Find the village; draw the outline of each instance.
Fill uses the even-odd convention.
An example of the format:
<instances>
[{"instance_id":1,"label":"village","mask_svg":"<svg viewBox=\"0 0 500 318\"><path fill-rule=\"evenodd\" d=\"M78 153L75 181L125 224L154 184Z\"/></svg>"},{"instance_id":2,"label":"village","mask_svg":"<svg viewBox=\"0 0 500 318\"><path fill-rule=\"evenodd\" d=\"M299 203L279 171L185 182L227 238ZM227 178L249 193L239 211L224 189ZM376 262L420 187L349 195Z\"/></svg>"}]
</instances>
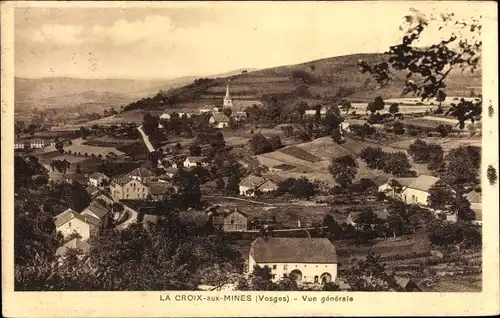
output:
<instances>
[{"instance_id":1,"label":"village","mask_svg":"<svg viewBox=\"0 0 500 318\"><path fill-rule=\"evenodd\" d=\"M482 202L477 176L480 160L481 128L479 120L463 129L457 129L458 121L442 114L451 104L444 101L422 103L415 99L383 99L379 97L368 103L339 102L319 104L311 109L299 104L296 123L264 124L265 108L263 101L233 98L231 92L232 82L249 75L245 72L221 82L225 89L223 97L197 109L166 107L164 111L131 111L137 119L112 115L78 126L64 126L18 138L14 145L18 157L26 163L34 160L45 169L49 183L65 183L86 188L80 199L86 205L52 213L55 232L62 236L56 255L61 263L76 251L80 258L92 249L93 239L103 231L125 231L138 223L148 228L164 215L176 212L181 224L224 233L244 262L243 276L254 275L254 268L267 268L269 282L278 283L288 278L306 290L356 290L355 270L360 271L359 261L380 260L392 272L393 290L408 291L433 291L445 286L449 288L474 287L481 272L480 238ZM228 278L218 284L200 284L197 289L236 289L238 282ZM443 231L452 231L458 223L468 235L451 240ZM466 103L478 99L473 96L449 100ZM165 104L159 93L160 104ZM451 175L446 181L442 175Z\"/></svg>"}]
</instances>

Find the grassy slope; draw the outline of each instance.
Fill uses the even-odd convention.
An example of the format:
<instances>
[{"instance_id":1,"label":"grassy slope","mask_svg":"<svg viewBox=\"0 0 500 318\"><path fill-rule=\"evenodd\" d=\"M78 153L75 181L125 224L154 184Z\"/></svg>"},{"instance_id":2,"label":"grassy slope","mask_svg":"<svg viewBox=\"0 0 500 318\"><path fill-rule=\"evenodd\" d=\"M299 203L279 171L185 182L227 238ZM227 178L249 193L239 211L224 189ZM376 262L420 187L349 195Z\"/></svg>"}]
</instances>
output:
<instances>
[{"instance_id":1,"label":"grassy slope","mask_svg":"<svg viewBox=\"0 0 500 318\"><path fill-rule=\"evenodd\" d=\"M356 54L330 58L294 65L277 67L254 71L229 77L231 81L231 95L237 99L262 99L272 94L289 94L303 83L293 78L293 72L302 71L309 73L314 80L307 84L312 95L312 98L305 98L310 104L317 103L334 96L341 90L350 90L354 92L348 98L354 101L365 101L370 100L379 95L385 98L400 96L404 81L403 75L397 75L391 84L379 90L377 85L370 75L362 74L358 71L357 62L361 58L371 64L382 61L387 57L382 54ZM167 92L169 96L175 95L184 100L175 107L197 108L208 100L213 99L215 103L219 103L225 92L226 78L220 78L205 87L184 86ZM459 72L451 72L447 83L449 95L459 95L471 87L481 86L481 74L463 74ZM298 97L291 94L291 98L296 101ZM203 103L197 102L203 99ZM159 109L163 105L158 105Z\"/></svg>"}]
</instances>

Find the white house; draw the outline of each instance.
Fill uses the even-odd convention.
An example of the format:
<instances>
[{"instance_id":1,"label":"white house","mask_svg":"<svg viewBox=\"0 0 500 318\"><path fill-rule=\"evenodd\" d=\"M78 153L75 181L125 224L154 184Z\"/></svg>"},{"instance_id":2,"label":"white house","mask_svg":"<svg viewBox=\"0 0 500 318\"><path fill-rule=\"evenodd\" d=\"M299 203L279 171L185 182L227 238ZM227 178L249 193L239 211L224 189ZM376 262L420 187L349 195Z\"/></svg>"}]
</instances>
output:
<instances>
[{"instance_id":1,"label":"white house","mask_svg":"<svg viewBox=\"0 0 500 318\"><path fill-rule=\"evenodd\" d=\"M259 176L251 175L250 175L245 178L239 183L239 193L240 195L249 196L254 196L255 192L266 180L265 178Z\"/></svg>"},{"instance_id":2,"label":"white house","mask_svg":"<svg viewBox=\"0 0 500 318\"><path fill-rule=\"evenodd\" d=\"M189 156L191 157L187 157L183 163L183 165L185 168L189 168L198 166L202 166L204 167L208 166L208 163L206 161L206 157L195 157Z\"/></svg>"},{"instance_id":3,"label":"white house","mask_svg":"<svg viewBox=\"0 0 500 318\"><path fill-rule=\"evenodd\" d=\"M14 144L14 149L25 149L26 143L21 141L16 141Z\"/></svg>"},{"instance_id":4,"label":"white house","mask_svg":"<svg viewBox=\"0 0 500 318\"><path fill-rule=\"evenodd\" d=\"M30 147L33 149L37 149L44 148L46 146L46 142L44 140L40 139L34 139L30 140Z\"/></svg>"},{"instance_id":5,"label":"white house","mask_svg":"<svg viewBox=\"0 0 500 318\"><path fill-rule=\"evenodd\" d=\"M427 205L427 199L429 195L429 190L439 179L439 178L427 175L422 175L418 177L409 185L402 191L402 198L404 202L410 204L414 204Z\"/></svg>"},{"instance_id":6,"label":"white house","mask_svg":"<svg viewBox=\"0 0 500 318\"><path fill-rule=\"evenodd\" d=\"M65 237L67 237L73 233L79 233L83 241L87 240L98 231L101 225L100 220L91 216L87 215L82 215L71 209L68 209L54 217L54 221L57 232L61 233Z\"/></svg>"},{"instance_id":7,"label":"white house","mask_svg":"<svg viewBox=\"0 0 500 318\"><path fill-rule=\"evenodd\" d=\"M311 283L315 283L322 284L335 281L337 277L337 273L338 261L335 246L326 238L294 238L288 237L284 238L274 237L267 238L259 237L252 242L249 254L248 272L251 273L256 265L263 267L267 266L271 269L272 281L276 282L286 277L291 277L295 279L298 284Z\"/></svg>"},{"instance_id":8,"label":"white house","mask_svg":"<svg viewBox=\"0 0 500 318\"><path fill-rule=\"evenodd\" d=\"M88 184L94 186L94 187L98 187L103 185L109 183L110 179L109 177L102 173L99 172L95 172L90 175L88 180Z\"/></svg>"},{"instance_id":9,"label":"white house","mask_svg":"<svg viewBox=\"0 0 500 318\"><path fill-rule=\"evenodd\" d=\"M379 185L378 190L379 192L383 192L387 194L388 195L395 197L402 194L402 192L405 189L417 179L418 178L410 177L406 177L402 178L390 178L385 182ZM401 185L401 189L399 189L401 193L398 194L396 189L395 189L391 186L392 182L396 182L397 184Z\"/></svg>"},{"instance_id":10,"label":"white house","mask_svg":"<svg viewBox=\"0 0 500 318\"><path fill-rule=\"evenodd\" d=\"M212 125L217 128L224 128L229 126L230 118L223 113L219 112L218 112L216 113L215 113L210 117L209 122Z\"/></svg>"}]
</instances>

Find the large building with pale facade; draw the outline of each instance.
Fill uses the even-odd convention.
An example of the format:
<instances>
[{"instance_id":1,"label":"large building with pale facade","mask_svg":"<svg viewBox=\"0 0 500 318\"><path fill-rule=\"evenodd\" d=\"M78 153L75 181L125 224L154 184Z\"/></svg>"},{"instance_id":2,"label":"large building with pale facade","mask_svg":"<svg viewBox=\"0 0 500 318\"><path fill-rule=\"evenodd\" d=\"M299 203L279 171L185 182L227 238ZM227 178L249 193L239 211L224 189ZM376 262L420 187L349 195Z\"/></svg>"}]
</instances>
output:
<instances>
[{"instance_id":1,"label":"large building with pale facade","mask_svg":"<svg viewBox=\"0 0 500 318\"><path fill-rule=\"evenodd\" d=\"M337 271L338 261L335 246L326 238L299 238L259 237L252 242L249 254L248 270L250 274L256 265L262 267L266 266L270 268L273 282L277 282L282 279L288 277L295 279L298 284L323 284L336 281L337 275Z\"/></svg>"}]
</instances>

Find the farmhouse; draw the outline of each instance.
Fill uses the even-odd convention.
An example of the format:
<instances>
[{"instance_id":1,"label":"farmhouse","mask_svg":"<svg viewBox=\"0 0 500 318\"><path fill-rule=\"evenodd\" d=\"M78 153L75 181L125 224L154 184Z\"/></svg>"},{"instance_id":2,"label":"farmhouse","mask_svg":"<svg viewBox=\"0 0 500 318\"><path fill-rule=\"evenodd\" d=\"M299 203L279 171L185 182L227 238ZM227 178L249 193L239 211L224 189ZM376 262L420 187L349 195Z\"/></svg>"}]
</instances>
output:
<instances>
[{"instance_id":1,"label":"farmhouse","mask_svg":"<svg viewBox=\"0 0 500 318\"><path fill-rule=\"evenodd\" d=\"M207 159L206 157L198 157L188 156L183 163L183 165L185 168L189 168L198 166L202 166L204 167L208 166Z\"/></svg>"},{"instance_id":2,"label":"farmhouse","mask_svg":"<svg viewBox=\"0 0 500 318\"><path fill-rule=\"evenodd\" d=\"M64 237L67 237L73 233L79 233L83 240L87 240L98 231L101 225L100 220L88 215L82 215L71 209L67 209L58 215L54 219L55 226L56 228L56 232L60 232Z\"/></svg>"},{"instance_id":3,"label":"farmhouse","mask_svg":"<svg viewBox=\"0 0 500 318\"><path fill-rule=\"evenodd\" d=\"M221 229L225 232L229 232L246 231L248 228L248 215L236 209L234 211L230 211L218 212L214 215L213 220L214 226Z\"/></svg>"},{"instance_id":4,"label":"farmhouse","mask_svg":"<svg viewBox=\"0 0 500 318\"><path fill-rule=\"evenodd\" d=\"M277 182L274 181L269 178L266 178L253 175L249 175L240 182L239 187L239 191L240 195L249 196L254 196L256 191L264 192L269 192L276 191L278 188Z\"/></svg>"},{"instance_id":5,"label":"farmhouse","mask_svg":"<svg viewBox=\"0 0 500 318\"><path fill-rule=\"evenodd\" d=\"M160 119L163 119L170 120L172 116L176 116L173 114L177 114L179 119L180 118L185 117L190 118L193 114L189 112L182 111L182 110L167 109L160 115Z\"/></svg>"},{"instance_id":6,"label":"farmhouse","mask_svg":"<svg viewBox=\"0 0 500 318\"><path fill-rule=\"evenodd\" d=\"M148 197L148 188L143 182L133 178L128 175L124 175L126 176L119 177L111 182L110 189L112 198L116 201L123 200L146 200Z\"/></svg>"},{"instance_id":7,"label":"farmhouse","mask_svg":"<svg viewBox=\"0 0 500 318\"><path fill-rule=\"evenodd\" d=\"M78 238L74 238L58 248L56 251L56 256L63 257L66 255L66 254L70 249L77 250L83 254L87 254L88 253L90 249L90 245L86 242Z\"/></svg>"},{"instance_id":8,"label":"farmhouse","mask_svg":"<svg viewBox=\"0 0 500 318\"><path fill-rule=\"evenodd\" d=\"M402 192L405 189L418 178L410 177L406 177L404 178L389 178L388 181L385 177L386 182L380 182L378 189L379 192L383 192L387 195L394 197L399 197ZM375 182L378 183L376 182L383 179L381 178L375 178ZM399 189L399 184L401 186Z\"/></svg>"},{"instance_id":9,"label":"farmhouse","mask_svg":"<svg viewBox=\"0 0 500 318\"><path fill-rule=\"evenodd\" d=\"M97 201L92 201L90 205L81 212L81 215L86 216L90 216L95 218L99 220L101 224L102 228L103 228L107 227L109 219L110 213L110 209L102 205Z\"/></svg>"},{"instance_id":10,"label":"farmhouse","mask_svg":"<svg viewBox=\"0 0 500 318\"><path fill-rule=\"evenodd\" d=\"M272 281L276 282L285 277L291 277L296 280L298 284L311 283L320 283L322 284L335 281L337 277L337 265L338 261L335 246L326 238L293 238L289 237L285 238L272 237L268 238L259 237L251 243L248 267L249 272L253 271L256 265L262 267L266 266L271 269Z\"/></svg>"},{"instance_id":11,"label":"farmhouse","mask_svg":"<svg viewBox=\"0 0 500 318\"><path fill-rule=\"evenodd\" d=\"M107 184L110 180L110 178L104 174L99 172L93 172L89 177L88 184L97 187Z\"/></svg>"},{"instance_id":12,"label":"farmhouse","mask_svg":"<svg viewBox=\"0 0 500 318\"><path fill-rule=\"evenodd\" d=\"M439 179L439 178L427 175L422 175L418 177L409 185L402 191L402 197L404 202L414 204L427 205L427 199L429 195L429 190Z\"/></svg>"},{"instance_id":13,"label":"farmhouse","mask_svg":"<svg viewBox=\"0 0 500 318\"><path fill-rule=\"evenodd\" d=\"M229 126L229 124L230 120L228 116L227 117L224 113L218 112L216 113L215 113L210 117L209 122L212 125L216 128L224 128Z\"/></svg>"}]
</instances>

